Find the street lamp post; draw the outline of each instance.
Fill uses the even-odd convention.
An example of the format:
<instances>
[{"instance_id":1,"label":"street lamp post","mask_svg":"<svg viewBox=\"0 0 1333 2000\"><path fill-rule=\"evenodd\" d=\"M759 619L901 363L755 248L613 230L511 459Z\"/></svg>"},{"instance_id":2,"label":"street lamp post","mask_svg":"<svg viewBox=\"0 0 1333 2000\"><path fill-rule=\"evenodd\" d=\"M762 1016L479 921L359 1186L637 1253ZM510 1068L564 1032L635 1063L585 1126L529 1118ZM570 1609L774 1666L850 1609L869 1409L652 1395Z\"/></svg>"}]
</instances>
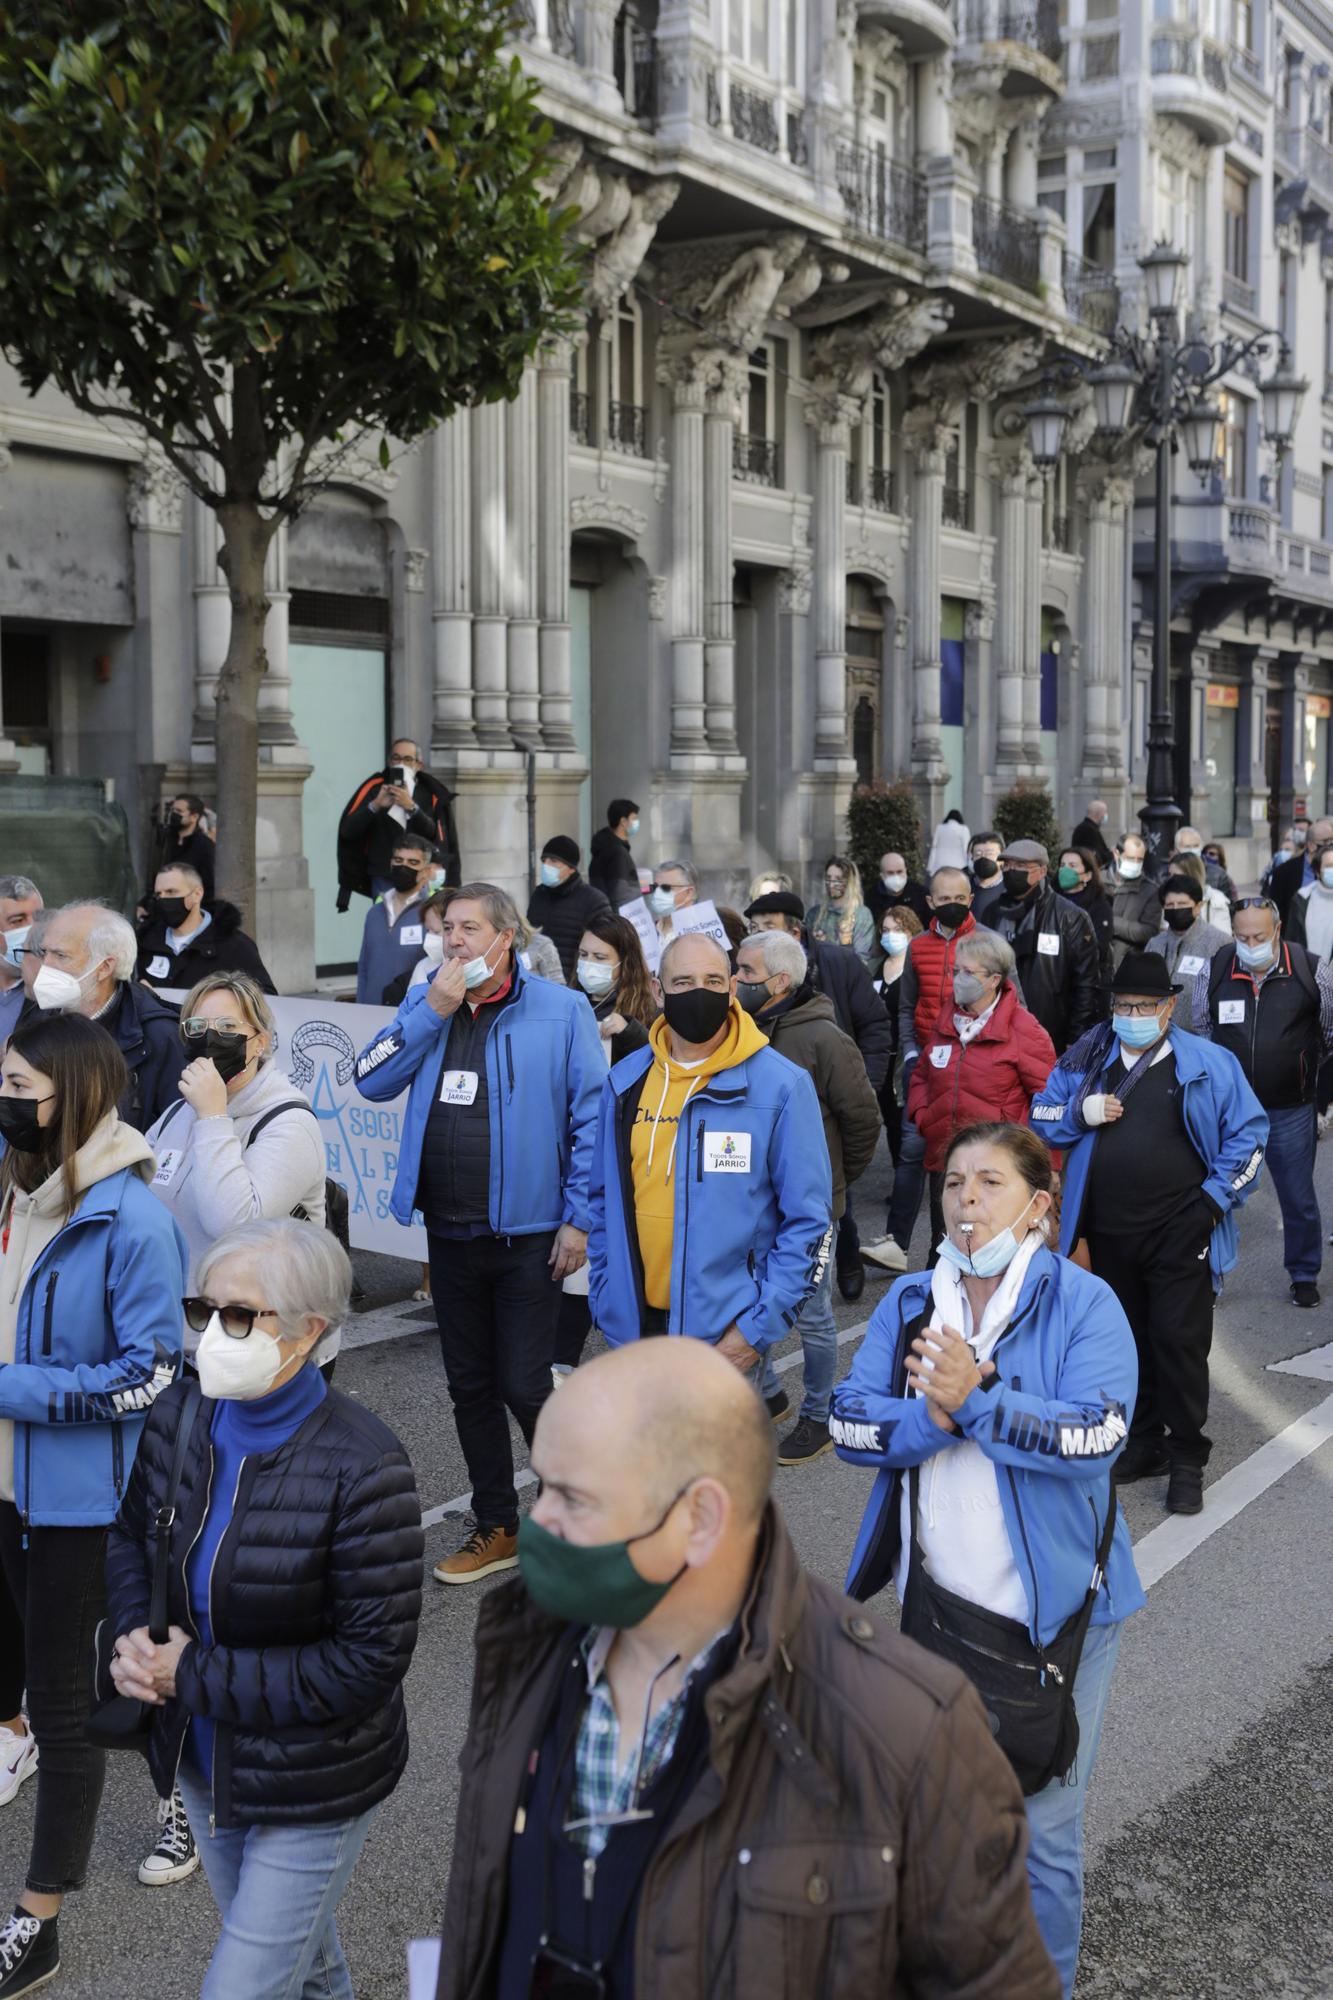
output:
<instances>
[{"instance_id":1,"label":"street lamp post","mask_svg":"<svg viewBox=\"0 0 1333 2000\"><path fill-rule=\"evenodd\" d=\"M1284 341L1267 331L1244 340L1228 337L1211 344L1182 335L1180 313L1188 255L1160 243L1140 259L1151 330L1146 336L1120 328L1111 336L1109 357L1094 365L1070 357L1055 373L1065 381L1086 379L1092 391L1097 432L1109 442L1137 435L1155 451L1155 543L1153 573L1153 666L1147 744L1146 800L1140 814L1150 875L1164 875L1183 813L1175 798L1175 736L1171 706L1170 629L1172 610L1172 461L1182 434L1190 466L1203 481L1213 475L1221 455L1222 413L1210 390L1249 354L1269 354L1277 341L1279 362L1261 388L1265 434L1280 456L1290 443L1305 384L1292 373ZM1058 461L1067 413L1048 386L1026 412L1033 459L1046 469Z\"/></svg>"}]
</instances>

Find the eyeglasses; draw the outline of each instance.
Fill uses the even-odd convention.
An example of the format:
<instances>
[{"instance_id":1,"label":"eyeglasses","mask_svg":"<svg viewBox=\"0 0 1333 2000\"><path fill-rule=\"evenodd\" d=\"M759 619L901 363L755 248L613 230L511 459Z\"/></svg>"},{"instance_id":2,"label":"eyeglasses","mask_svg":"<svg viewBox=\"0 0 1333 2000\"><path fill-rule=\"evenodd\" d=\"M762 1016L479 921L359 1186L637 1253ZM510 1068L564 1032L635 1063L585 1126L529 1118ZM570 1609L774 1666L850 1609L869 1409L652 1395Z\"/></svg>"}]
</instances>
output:
<instances>
[{"instance_id":1,"label":"eyeglasses","mask_svg":"<svg viewBox=\"0 0 1333 2000\"><path fill-rule=\"evenodd\" d=\"M254 1308L238 1304L218 1304L208 1298L195 1296L182 1298L182 1307L187 1327L198 1333L203 1333L216 1312L225 1335L234 1339L242 1339L249 1336L257 1319L278 1316L272 1308Z\"/></svg>"},{"instance_id":2,"label":"eyeglasses","mask_svg":"<svg viewBox=\"0 0 1333 2000\"><path fill-rule=\"evenodd\" d=\"M1118 1000L1114 1002L1113 1011L1131 1018L1148 1018L1156 1016L1163 1004L1162 1000L1123 1002Z\"/></svg>"},{"instance_id":3,"label":"eyeglasses","mask_svg":"<svg viewBox=\"0 0 1333 2000\"><path fill-rule=\"evenodd\" d=\"M20 960L30 956L40 960L45 958L45 947L39 944L35 945L24 944L11 948L10 954L13 959Z\"/></svg>"},{"instance_id":4,"label":"eyeglasses","mask_svg":"<svg viewBox=\"0 0 1333 2000\"><path fill-rule=\"evenodd\" d=\"M188 1040L201 1040L210 1032L248 1041L250 1032L242 1023L228 1019L211 1019L203 1017L190 1017L180 1022L180 1033Z\"/></svg>"}]
</instances>

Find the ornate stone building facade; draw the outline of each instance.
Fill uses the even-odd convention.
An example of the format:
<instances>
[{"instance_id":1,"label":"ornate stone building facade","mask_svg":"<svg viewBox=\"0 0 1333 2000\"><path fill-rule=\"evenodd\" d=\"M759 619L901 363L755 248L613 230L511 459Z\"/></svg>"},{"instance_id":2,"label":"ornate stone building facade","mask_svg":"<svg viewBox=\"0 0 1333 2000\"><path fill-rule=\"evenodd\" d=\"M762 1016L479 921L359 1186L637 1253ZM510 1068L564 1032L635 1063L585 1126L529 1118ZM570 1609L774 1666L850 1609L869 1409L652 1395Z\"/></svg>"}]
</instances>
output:
<instances>
[{"instance_id":1,"label":"ornate stone building facade","mask_svg":"<svg viewBox=\"0 0 1333 2000\"><path fill-rule=\"evenodd\" d=\"M686 852L733 901L756 865L775 861L807 883L835 844L857 779L910 777L928 821L957 804L976 827L1017 779L1044 777L1067 823L1098 793L1128 818L1144 779L1153 507L1133 454L1107 454L1079 390L1060 465L1043 474L1030 456L1024 410L1054 362L1099 354L1108 327L1140 319L1138 256L1161 236L1189 247L1196 327L1281 325L1310 384L1295 448L1279 474L1259 431L1256 381L1244 373L1227 385L1225 458L1214 482L1179 476L1173 621L1181 801L1248 866L1266 848L1270 817L1325 805L1333 689L1333 121L1327 96L1333 22L1299 0L639 0L531 0L516 47L559 134L548 185L587 255L586 318L576 334L544 344L513 403L465 412L381 469L374 438L330 461L330 489L274 548L262 736L259 933L284 985L354 958L359 916L332 909L337 811L391 729L416 733L456 788L467 869L521 888L526 871L526 757L535 755L539 830L591 835L614 793L641 801L640 859ZM228 620L212 521L132 439L0 378L0 604L5 716L0 765L110 775L142 835L152 803L183 785L209 792L211 713Z\"/></svg>"}]
</instances>

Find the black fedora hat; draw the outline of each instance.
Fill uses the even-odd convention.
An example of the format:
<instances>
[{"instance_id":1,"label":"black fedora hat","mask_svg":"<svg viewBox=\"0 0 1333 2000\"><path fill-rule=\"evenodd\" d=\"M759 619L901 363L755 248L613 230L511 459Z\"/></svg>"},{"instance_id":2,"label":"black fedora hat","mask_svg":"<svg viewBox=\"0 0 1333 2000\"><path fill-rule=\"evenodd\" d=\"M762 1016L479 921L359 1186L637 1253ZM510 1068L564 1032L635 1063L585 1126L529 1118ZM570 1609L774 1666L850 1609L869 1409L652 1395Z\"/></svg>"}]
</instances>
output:
<instances>
[{"instance_id":1,"label":"black fedora hat","mask_svg":"<svg viewBox=\"0 0 1333 2000\"><path fill-rule=\"evenodd\" d=\"M1183 985L1171 981L1164 957L1151 952L1129 952L1114 973L1111 990L1113 996L1130 995L1164 999L1183 990Z\"/></svg>"}]
</instances>

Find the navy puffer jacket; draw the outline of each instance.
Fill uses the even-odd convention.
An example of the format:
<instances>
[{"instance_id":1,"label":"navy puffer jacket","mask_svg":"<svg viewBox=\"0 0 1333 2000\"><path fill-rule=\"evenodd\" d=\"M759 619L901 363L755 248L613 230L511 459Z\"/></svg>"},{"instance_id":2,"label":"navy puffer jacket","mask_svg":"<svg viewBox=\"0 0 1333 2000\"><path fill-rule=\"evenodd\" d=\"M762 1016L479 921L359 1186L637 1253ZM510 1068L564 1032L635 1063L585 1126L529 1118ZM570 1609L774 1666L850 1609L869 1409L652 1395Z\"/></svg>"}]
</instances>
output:
<instances>
[{"instance_id":1,"label":"navy puffer jacket","mask_svg":"<svg viewBox=\"0 0 1333 2000\"><path fill-rule=\"evenodd\" d=\"M148 1758L160 1797L170 1793L191 1714L206 1716L215 1725L214 1812L218 1826L320 1824L358 1816L390 1794L406 1765L408 1746L402 1686L415 1646L421 1602L423 1534L413 1471L400 1441L378 1418L332 1388L294 1435L276 1451L247 1458L211 1580L213 1643L188 1646L177 1670L177 1696L155 1713ZM167 1481L184 1384L161 1395L146 1427L122 1509L110 1532L107 1557L108 1615L114 1636L147 1625L156 1521ZM193 1632L184 1572L186 1559L205 1517L212 1462L212 1400L198 1400L177 1500L169 1595L169 1621ZM99 1700L115 1692L108 1683L98 1688Z\"/></svg>"}]
</instances>

